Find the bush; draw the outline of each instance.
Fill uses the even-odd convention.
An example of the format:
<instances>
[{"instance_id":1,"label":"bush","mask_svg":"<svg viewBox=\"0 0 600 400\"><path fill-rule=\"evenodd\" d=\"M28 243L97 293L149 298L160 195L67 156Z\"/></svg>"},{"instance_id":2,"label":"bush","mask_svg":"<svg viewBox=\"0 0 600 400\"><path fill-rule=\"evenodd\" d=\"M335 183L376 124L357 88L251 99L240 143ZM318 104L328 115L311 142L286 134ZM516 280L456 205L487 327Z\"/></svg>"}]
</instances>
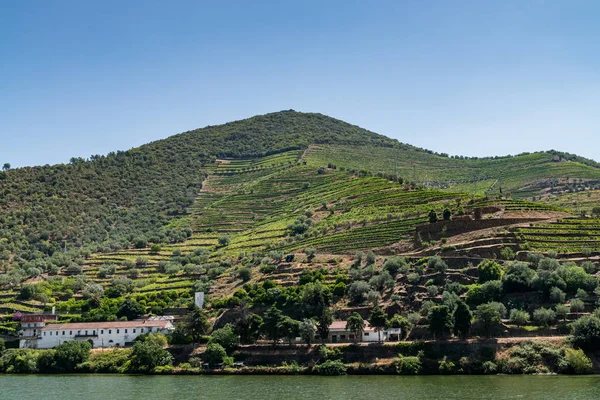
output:
<instances>
[{"instance_id":1,"label":"bush","mask_svg":"<svg viewBox=\"0 0 600 400\"><path fill-rule=\"evenodd\" d=\"M402 355L399 355L398 359L395 361L397 373L401 375L416 375L420 373L422 368L422 364L420 358L417 356L412 356L406 357Z\"/></svg>"},{"instance_id":2,"label":"bush","mask_svg":"<svg viewBox=\"0 0 600 400\"><path fill-rule=\"evenodd\" d=\"M232 324L226 324L223 328L212 331L210 342L208 343L215 343L220 345L224 347L228 353L234 350L239 346L239 338L237 334L234 330Z\"/></svg>"},{"instance_id":3,"label":"bush","mask_svg":"<svg viewBox=\"0 0 600 400\"><path fill-rule=\"evenodd\" d=\"M230 243L230 239L228 236L224 235L220 237L219 238L218 240L219 246L224 247L228 246Z\"/></svg>"},{"instance_id":4,"label":"bush","mask_svg":"<svg viewBox=\"0 0 600 400\"><path fill-rule=\"evenodd\" d=\"M225 348L219 344L215 343L210 343L207 347L205 352L203 356L204 361L208 363L210 366L214 366L223 362L223 360L227 355Z\"/></svg>"},{"instance_id":5,"label":"bush","mask_svg":"<svg viewBox=\"0 0 600 400\"><path fill-rule=\"evenodd\" d=\"M593 316L586 316L579 319L573 323L573 331L572 340L575 345L584 349L596 349L600 348L600 318Z\"/></svg>"},{"instance_id":6,"label":"bush","mask_svg":"<svg viewBox=\"0 0 600 400\"><path fill-rule=\"evenodd\" d=\"M554 311L550 309L542 308L538 308L540 309L535 310L533 314L533 320L539 325L544 327L548 327L554 323L556 319L556 315Z\"/></svg>"},{"instance_id":7,"label":"bush","mask_svg":"<svg viewBox=\"0 0 600 400\"><path fill-rule=\"evenodd\" d=\"M338 376L345 375L347 370L345 365L341 361L337 360L330 360L314 367L313 370L316 374L326 376Z\"/></svg>"},{"instance_id":8,"label":"bush","mask_svg":"<svg viewBox=\"0 0 600 400\"><path fill-rule=\"evenodd\" d=\"M566 365L562 368L564 368L563 372L575 374L588 374L593 372L593 366L591 360L585 354L582 349L576 349L566 348L564 351L564 358Z\"/></svg>"},{"instance_id":9,"label":"bush","mask_svg":"<svg viewBox=\"0 0 600 400\"><path fill-rule=\"evenodd\" d=\"M78 364L88 361L90 356L90 351L92 347L90 343L86 341L67 341L56 347L55 360L55 364L57 369L64 372L73 372Z\"/></svg>"},{"instance_id":10,"label":"bush","mask_svg":"<svg viewBox=\"0 0 600 400\"><path fill-rule=\"evenodd\" d=\"M564 303L566 296L565 292L564 292L560 289L557 287L552 287L549 293L549 297L552 302L556 304L560 303Z\"/></svg>"},{"instance_id":11,"label":"bush","mask_svg":"<svg viewBox=\"0 0 600 400\"><path fill-rule=\"evenodd\" d=\"M165 336L159 333L139 336L135 342L132 350L130 368L132 372L151 372L157 367L167 366L172 365L173 359L172 355L163 348L167 343Z\"/></svg>"},{"instance_id":12,"label":"bush","mask_svg":"<svg viewBox=\"0 0 600 400\"><path fill-rule=\"evenodd\" d=\"M579 313L583 312L585 308L585 304L582 300L578 298L571 299L570 310L573 313Z\"/></svg>"},{"instance_id":13,"label":"bush","mask_svg":"<svg viewBox=\"0 0 600 400\"><path fill-rule=\"evenodd\" d=\"M492 260L486 260L479 264L478 268L479 282L484 283L490 281L499 281L502 277L502 267L496 262Z\"/></svg>"},{"instance_id":14,"label":"bush","mask_svg":"<svg viewBox=\"0 0 600 400\"><path fill-rule=\"evenodd\" d=\"M519 326L525 325L529 320L529 315L530 314L525 311L514 309L512 309L510 313L509 319L511 323L516 325Z\"/></svg>"},{"instance_id":15,"label":"bush","mask_svg":"<svg viewBox=\"0 0 600 400\"><path fill-rule=\"evenodd\" d=\"M348 294L352 302L356 304L361 304L366 298L366 294L370 291L370 287L368 283L364 281L356 281L349 285Z\"/></svg>"},{"instance_id":16,"label":"bush","mask_svg":"<svg viewBox=\"0 0 600 400\"><path fill-rule=\"evenodd\" d=\"M252 271L247 267L242 267L238 272L238 276L243 282L247 282L251 280L252 276Z\"/></svg>"}]
</instances>

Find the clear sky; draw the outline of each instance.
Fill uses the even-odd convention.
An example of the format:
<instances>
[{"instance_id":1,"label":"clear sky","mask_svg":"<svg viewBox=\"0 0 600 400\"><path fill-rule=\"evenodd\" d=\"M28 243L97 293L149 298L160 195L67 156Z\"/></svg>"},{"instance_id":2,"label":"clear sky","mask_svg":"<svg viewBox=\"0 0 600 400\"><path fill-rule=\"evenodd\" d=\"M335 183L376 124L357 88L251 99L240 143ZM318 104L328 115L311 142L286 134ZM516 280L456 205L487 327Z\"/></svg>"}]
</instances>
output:
<instances>
[{"instance_id":1,"label":"clear sky","mask_svg":"<svg viewBox=\"0 0 600 400\"><path fill-rule=\"evenodd\" d=\"M0 163L9 162L14 166L67 162L70 158L127 149L186 130L286 109L324 113L411 144L441 152L468 155L500 155L553 148L600 160L600 1L560 0L492 0L300 1L163 1L0 0Z\"/></svg>"}]
</instances>

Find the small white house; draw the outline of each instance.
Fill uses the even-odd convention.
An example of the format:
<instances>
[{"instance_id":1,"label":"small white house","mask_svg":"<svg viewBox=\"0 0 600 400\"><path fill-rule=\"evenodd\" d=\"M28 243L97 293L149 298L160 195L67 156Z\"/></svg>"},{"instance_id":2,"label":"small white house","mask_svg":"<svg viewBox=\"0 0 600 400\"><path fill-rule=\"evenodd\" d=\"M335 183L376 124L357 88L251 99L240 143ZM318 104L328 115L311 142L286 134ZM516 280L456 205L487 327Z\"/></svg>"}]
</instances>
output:
<instances>
[{"instance_id":1,"label":"small white house","mask_svg":"<svg viewBox=\"0 0 600 400\"><path fill-rule=\"evenodd\" d=\"M347 322L339 320L340 321L333 321L329 328L329 335L326 342L333 343L350 343L355 341L355 333L346 329ZM378 332L366 321L364 321L364 328L362 332L359 332L358 337L356 341L361 342L378 342L379 338ZM385 341L386 337L385 331L381 331L381 341Z\"/></svg>"},{"instance_id":2,"label":"small white house","mask_svg":"<svg viewBox=\"0 0 600 400\"><path fill-rule=\"evenodd\" d=\"M93 348L116 347L131 345L137 336L150 333L159 333L168 334L175 328L169 319L147 319L149 320L119 321L80 323L50 324L44 324L44 326L36 330L36 335L22 336L20 343L20 347L43 349L53 348L65 342L74 340L90 342Z\"/></svg>"}]
</instances>

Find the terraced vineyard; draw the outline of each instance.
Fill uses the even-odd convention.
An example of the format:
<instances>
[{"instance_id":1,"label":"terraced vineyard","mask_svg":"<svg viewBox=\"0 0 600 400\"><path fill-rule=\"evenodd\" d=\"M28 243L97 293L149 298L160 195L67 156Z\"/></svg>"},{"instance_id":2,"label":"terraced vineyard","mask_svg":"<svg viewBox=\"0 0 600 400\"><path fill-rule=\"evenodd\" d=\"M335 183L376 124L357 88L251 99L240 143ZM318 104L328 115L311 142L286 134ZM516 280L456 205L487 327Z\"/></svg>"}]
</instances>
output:
<instances>
[{"instance_id":1,"label":"terraced vineyard","mask_svg":"<svg viewBox=\"0 0 600 400\"><path fill-rule=\"evenodd\" d=\"M525 247L534 251L556 251L562 253L578 253L592 251L600 251L600 219L567 218L556 222L540 224L533 224L529 227L516 228L515 231Z\"/></svg>"}]
</instances>

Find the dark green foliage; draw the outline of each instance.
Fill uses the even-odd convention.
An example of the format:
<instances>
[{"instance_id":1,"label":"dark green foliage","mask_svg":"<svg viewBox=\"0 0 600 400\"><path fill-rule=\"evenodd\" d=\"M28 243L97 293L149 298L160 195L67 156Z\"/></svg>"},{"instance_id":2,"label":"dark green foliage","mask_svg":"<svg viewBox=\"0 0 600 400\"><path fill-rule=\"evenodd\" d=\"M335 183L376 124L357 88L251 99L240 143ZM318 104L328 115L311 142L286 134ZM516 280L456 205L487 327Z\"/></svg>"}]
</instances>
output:
<instances>
[{"instance_id":1,"label":"dark green foliage","mask_svg":"<svg viewBox=\"0 0 600 400\"><path fill-rule=\"evenodd\" d=\"M203 357L204 361L208 363L212 367L213 367L223 362L225 357L227 356L226 350L220 344L214 343L210 343L207 347L204 353Z\"/></svg>"},{"instance_id":2,"label":"dark green foliage","mask_svg":"<svg viewBox=\"0 0 600 400\"><path fill-rule=\"evenodd\" d=\"M416 375L420 373L422 369L422 363L419 356L407 356L399 355L398 359L395 361L396 369L397 373L401 375Z\"/></svg>"},{"instance_id":3,"label":"dark green foliage","mask_svg":"<svg viewBox=\"0 0 600 400\"><path fill-rule=\"evenodd\" d=\"M452 331L453 326L453 322L451 314L449 308L446 306L434 306L429 312L428 319L429 325L429 329L433 336L438 339L441 339Z\"/></svg>"},{"instance_id":4,"label":"dark green foliage","mask_svg":"<svg viewBox=\"0 0 600 400\"><path fill-rule=\"evenodd\" d=\"M574 344L585 349L596 349L600 348L600 318L593 316L586 316L579 319L573 323L573 332L572 339Z\"/></svg>"},{"instance_id":5,"label":"dark green foliage","mask_svg":"<svg viewBox=\"0 0 600 400\"><path fill-rule=\"evenodd\" d=\"M263 316L263 323L262 328L265 334L266 338L272 340L274 345L276 344L278 339L280 339L284 335L281 324L284 319L282 312L277 308L273 305Z\"/></svg>"},{"instance_id":6,"label":"dark green foliage","mask_svg":"<svg viewBox=\"0 0 600 400\"><path fill-rule=\"evenodd\" d=\"M333 316L330 310L327 308L322 311L322 312L317 318L316 328L322 343L328 338L329 332L329 328L333 321Z\"/></svg>"},{"instance_id":7,"label":"dark green foliage","mask_svg":"<svg viewBox=\"0 0 600 400\"><path fill-rule=\"evenodd\" d=\"M144 309L139 303L132 299L127 299L119 308L117 312L117 317L120 318L124 317L128 320L132 320L140 318L144 313Z\"/></svg>"},{"instance_id":8,"label":"dark green foliage","mask_svg":"<svg viewBox=\"0 0 600 400\"><path fill-rule=\"evenodd\" d=\"M365 323L362 317L359 313L355 312L347 319L345 329L348 331L353 332L355 338L354 340L356 343L359 339L361 334L365 327Z\"/></svg>"},{"instance_id":9,"label":"dark green foliage","mask_svg":"<svg viewBox=\"0 0 600 400\"><path fill-rule=\"evenodd\" d=\"M500 280L502 277L502 267L496 262L492 260L486 260L478 265L479 282L484 283L488 281Z\"/></svg>"},{"instance_id":10,"label":"dark green foliage","mask_svg":"<svg viewBox=\"0 0 600 400\"><path fill-rule=\"evenodd\" d=\"M256 342L259 338L263 323L262 317L256 314L249 314L239 318L236 322L236 330L240 337L241 343L246 344L252 344Z\"/></svg>"},{"instance_id":11,"label":"dark green foliage","mask_svg":"<svg viewBox=\"0 0 600 400\"><path fill-rule=\"evenodd\" d=\"M489 281L481 285L476 285L472 287L467 293L466 299L468 304L472 306L476 306L480 304L496 301L500 300L503 294L503 287L501 281Z\"/></svg>"},{"instance_id":12,"label":"dark green foliage","mask_svg":"<svg viewBox=\"0 0 600 400\"><path fill-rule=\"evenodd\" d=\"M428 215L429 221L431 223L436 223L438 220L437 214L435 210L431 209Z\"/></svg>"},{"instance_id":13,"label":"dark green foliage","mask_svg":"<svg viewBox=\"0 0 600 400\"><path fill-rule=\"evenodd\" d=\"M501 314L497 307L490 303L486 303L478 306L475 312L475 316L477 324L484 336L489 337L500 327L502 315Z\"/></svg>"},{"instance_id":14,"label":"dark green foliage","mask_svg":"<svg viewBox=\"0 0 600 400\"><path fill-rule=\"evenodd\" d=\"M341 361L337 360L330 360L318 365L313 368L313 372L319 375L328 376L338 376L346 374L346 367Z\"/></svg>"},{"instance_id":15,"label":"dark green foliage","mask_svg":"<svg viewBox=\"0 0 600 400\"><path fill-rule=\"evenodd\" d=\"M223 328L217 329L212 332L211 337L209 343L215 343L219 344L224 347L229 354L238 347L240 343L240 340L237 333L234 330L232 325L226 324Z\"/></svg>"},{"instance_id":16,"label":"dark green foliage","mask_svg":"<svg viewBox=\"0 0 600 400\"><path fill-rule=\"evenodd\" d=\"M513 262L509 264L508 270L502 279L504 289L507 293L531 291L533 281L536 276L536 272L525 263L519 262Z\"/></svg>"},{"instance_id":17,"label":"dark green foliage","mask_svg":"<svg viewBox=\"0 0 600 400\"><path fill-rule=\"evenodd\" d=\"M74 371L78 364L85 362L89 359L90 351L92 347L90 343L86 341L69 341L63 343L56 347L55 352L55 367L58 371L65 372L70 372Z\"/></svg>"},{"instance_id":18,"label":"dark green foliage","mask_svg":"<svg viewBox=\"0 0 600 400\"><path fill-rule=\"evenodd\" d=\"M246 267L242 268L238 271L238 276L243 282L247 282L251 280L252 276L252 272L250 268Z\"/></svg>"},{"instance_id":19,"label":"dark green foliage","mask_svg":"<svg viewBox=\"0 0 600 400\"><path fill-rule=\"evenodd\" d=\"M137 337L132 350L131 359L130 370L134 372L151 372L157 367L171 365L173 361L173 356L167 351L163 349L167 342L166 338L161 334L149 334Z\"/></svg>"},{"instance_id":20,"label":"dark green foliage","mask_svg":"<svg viewBox=\"0 0 600 400\"><path fill-rule=\"evenodd\" d=\"M379 342L381 342L381 331L386 327L387 323L387 316L383 310L379 307L374 307L371 311L369 315L368 321L371 326L377 330Z\"/></svg>"},{"instance_id":21,"label":"dark green foliage","mask_svg":"<svg viewBox=\"0 0 600 400\"><path fill-rule=\"evenodd\" d=\"M464 338L468 336L470 332L473 318L472 313L468 305L462 301L458 301L453 314L453 330L454 334L460 337Z\"/></svg>"},{"instance_id":22,"label":"dark green foliage","mask_svg":"<svg viewBox=\"0 0 600 400\"><path fill-rule=\"evenodd\" d=\"M185 325L187 330L191 336L193 341L197 343L203 335L207 334L211 327L211 325L206 314L205 310L201 309L196 306L188 315Z\"/></svg>"}]
</instances>

